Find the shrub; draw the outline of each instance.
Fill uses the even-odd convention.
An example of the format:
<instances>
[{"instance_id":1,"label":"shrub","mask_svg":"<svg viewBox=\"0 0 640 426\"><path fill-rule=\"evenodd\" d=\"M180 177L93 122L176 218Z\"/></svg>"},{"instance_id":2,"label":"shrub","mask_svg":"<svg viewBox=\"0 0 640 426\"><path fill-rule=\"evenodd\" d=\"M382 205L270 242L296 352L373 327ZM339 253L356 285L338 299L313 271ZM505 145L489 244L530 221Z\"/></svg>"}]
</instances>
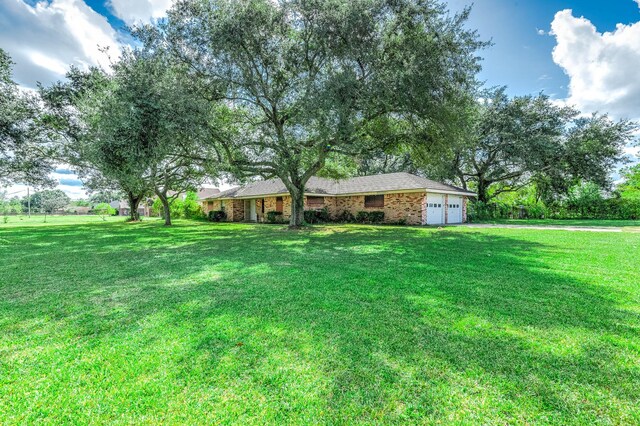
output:
<instances>
[{"instance_id":1,"label":"shrub","mask_svg":"<svg viewBox=\"0 0 640 426\"><path fill-rule=\"evenodd\" d=\"M335 217L335 221L338 222L347 223L351 223L355 222L355 219L354 215L350 212L346 210L344 210L339 214Z\"/></svg>"},{"instance_id":2,"label":"shrub","mask_svg":"<svg viewBox=\"0 0 640 426\"><path fill-rule=\"evenodd\" d=\"M270 211L266 213L267 222L272 223L279 223L283 221L282 216L283 212L274 211Z\"/></svg>"},{"instance_id":3,"label":"shrub","mask_svg":"<svg viewBox=\"0 0 640 426\"><path fill-rule=\"evenodd\" d=\"M381 223L384 221L385 215L383 211L371 211L373 212L369 212L369 221L372 223Z\"/></svg>"},{"instance_id":4,"label":"shrub","mask_svg":"<svg viewBox=\"0 0 640 426\"><path fill-rule=\"evenodd\" d=\"M367 223L369 220L369 216L368 212L364 211L358 211L355 217L355 221L361 223Z\"/></svg>"},{"instance_id":5,"label":"shrub","mask_svg":"<svg viewBox=\"0 0 640 426\"><path fill-rule=\"evenodd\" d=\"M380 223L384 221L385 216L383 211L359 211L356 215L355 220L360 223Z\"/></svg>"},{"instance_id":6,"label":"shrub","mask_svg":"<svg viewBox=\"0 0 640 426\"><path fill-rule=\"evenodd\" d=\"M190 191L187 193L182 206L183 212L183 217L187 219L200 219L204 217L204 213L201 206L198 201L197 193Z\"/></svg>"},{"instance_id":7,"label":"shrub","mask_svg":"<svg viewBox=\"0 0 640 426\"><path fill-rule=\"evenodd\" d=\"M170 207L170 214L172 219L178 219L185 218L184 211L184 202L181 198L177 198L172 201L171 201L169 205ZM161 212L163 212L162 209Z\"/></svg>"},{"instance_id":8,"label":"shrub","mask_svg":"<svg viewBox=\"0 0 640 426\"><path fill-rule=\"evenodd\" d=\"M217 210L213 211L209 211L208 216L208 220L212 222L220 222L227 219L227 215L225 211L223 210Z\"/></svg>"},{"instance_id":9,"label":"shrub","mask_svg":"<svg viewBox=\"0 0 640 426\"><path fill-rule=\"evenodd\" d=\"M327 208L326 207L320 210L304 210L304 218L305 222L310 224L317 223L325 223L330 221L330 216Z\"/></svg>"},{"instance_id":10,"label":"shrub","mask_svg":"<svg viewBox=\"0 0 640 426\"><path fill-rule=\"evenodd\" d=\"M116 210L107 203L99 203L101 204L96 205L93 210L94 214L101 216L103 220L106 220L106 216L108 216L115 215L116 211Z\"/></svg>"}]
</instances>

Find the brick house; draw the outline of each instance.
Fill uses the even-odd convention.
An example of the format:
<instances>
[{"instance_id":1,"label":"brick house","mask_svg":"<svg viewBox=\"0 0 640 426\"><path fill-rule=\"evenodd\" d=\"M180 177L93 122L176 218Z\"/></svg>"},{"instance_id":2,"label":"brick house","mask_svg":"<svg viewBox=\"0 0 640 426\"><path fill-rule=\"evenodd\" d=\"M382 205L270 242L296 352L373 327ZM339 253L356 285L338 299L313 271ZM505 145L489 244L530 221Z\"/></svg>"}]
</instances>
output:
<instances>
[{"instance_id":1,"label":"brick house","mask_svg":"<svg viewBox=\"0 0 640 426\"><path fill-rule=\"evenodd\" d=\"M392 173L339 180L312 177L305 186L304 210L321 209L326 208L331 216L335 217L345 211L355 215L360 211L384 211L385 222L394 223L401 221L409 225L457 223L465 222L467 198L476 194L457 187L437 182L407 173ZM269 211L281 212L283 219L288 220L291 212L291 199L286 188L279 178L251 183L242 187L237 187L200 199L205 213L216 210L225 210L228 221L264 222Z\"/></svg>"}]
</instances>

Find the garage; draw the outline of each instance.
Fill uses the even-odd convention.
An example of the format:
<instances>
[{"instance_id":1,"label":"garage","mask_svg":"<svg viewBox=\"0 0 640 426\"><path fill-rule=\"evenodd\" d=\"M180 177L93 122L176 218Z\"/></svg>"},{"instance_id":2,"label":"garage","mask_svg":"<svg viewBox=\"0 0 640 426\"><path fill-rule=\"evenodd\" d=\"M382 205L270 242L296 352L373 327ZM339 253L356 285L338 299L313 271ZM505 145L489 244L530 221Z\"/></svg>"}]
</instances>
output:
<instances>
[{"instance_id":1,"label":"garage","mask_svg":"<svg viewBox=\"0 0 640 426\"><path fill-rule=\"evenodd\" d=\"M451 224L459 223L463 223L462 216L462 209L463 201L462 197L449 195L447 205L447 223L453 223Z\"/></svg>"},{"instance_id":2,"label":"garage","mask_svg":"<svg viewBox=\"0 0 640 426\"><path fill-rule=\"evenodd\" d=\"M444 196L441 194L436 194L428 193L427 196L426 207L427 205L427 214L426 221L427 225L438 225L444 223Z\"/></svg>"}]
</instances>

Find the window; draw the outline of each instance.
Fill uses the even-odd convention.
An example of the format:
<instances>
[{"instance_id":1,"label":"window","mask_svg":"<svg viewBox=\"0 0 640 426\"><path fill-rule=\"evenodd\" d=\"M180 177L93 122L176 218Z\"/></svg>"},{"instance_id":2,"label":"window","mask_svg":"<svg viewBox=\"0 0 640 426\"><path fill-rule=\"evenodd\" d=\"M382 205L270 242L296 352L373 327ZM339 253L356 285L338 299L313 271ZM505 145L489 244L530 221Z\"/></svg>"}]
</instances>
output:
<instances>
[{"instance_id":1,"label":"window","mask_svg":"<svg viewBox=\"0 0 640 426\"><path fill-rule=\"evenodd\" d=\"M213 208L213 201L208 201L208 208L211 209Z\"/></svg>"},{"instance_id":2,"label":"window","mask_svg":"<svg viewBox=\"0 0 640 426\"><path fill-rule=\"evenodd\" d=\"M311 196L307 196L307 205L310 207L324 206L324 197Z\"/></svg>"},{"instance_id":3,"label":"window","mask_svg":"<svg viewBox=\"0 0 640 426\"><path fill-rule=\"evenodd\" d=\"M220 200L220 210L224 210L225 208L225 204L224 200Z\"/></svg>"},{"instance_id":4,"label":"window","mask_svg":"<svg viewBox=\"0 0 640 426\"><path fill-rule=\"evenodd\" d=\"M368 195L370 196L365 196L364 205L366 207L384 207L384 195Z\"/></svg>"},{"instance_id":5,"label":"window","mask_svg":"<svg viewBox=\"0 0 640 426\"><path fill-rule=\"evenodd\" d=\"M283 211L283 197L276 197L276 211L282 213Z\"/></svg>"},{"instance_id":6,"label":"window","mask_svg":"<svg viewBox=\"0 0 640 426\"><path fill-rule=\"evenodd\" d=\"M266 199L262 198L261 203L261 213L264 214L265 212L265 200Z\"/></svg>"}]
</instances>

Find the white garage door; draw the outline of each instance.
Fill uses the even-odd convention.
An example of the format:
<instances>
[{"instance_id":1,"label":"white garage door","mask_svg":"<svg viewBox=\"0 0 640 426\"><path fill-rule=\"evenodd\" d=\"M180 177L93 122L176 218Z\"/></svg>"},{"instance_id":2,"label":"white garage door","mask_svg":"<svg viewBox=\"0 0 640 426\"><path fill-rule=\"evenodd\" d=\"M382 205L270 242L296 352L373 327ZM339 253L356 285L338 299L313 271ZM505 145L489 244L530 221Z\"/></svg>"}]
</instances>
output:
<instances>
[{"instance_id":1,"label":"white garage door","mask_svg":"<svg viewBox=\"0 0 640 426\"><path fill-rule=\"evenodd\" d=\"M444 224L444 196L439 194L427 194L427 224L429 225Z\"/></svg>"},{"instance_id":2,"label":"white garage door","mask_svg":"<svg viewBox=\"0 0 640 426\"><path fill-rule=\"evenodd\" d=\"M448 202L447 219L448 223L462 223L462 204L463 202L462 197L448 195Z\"/></svg>"}]
</instances>

